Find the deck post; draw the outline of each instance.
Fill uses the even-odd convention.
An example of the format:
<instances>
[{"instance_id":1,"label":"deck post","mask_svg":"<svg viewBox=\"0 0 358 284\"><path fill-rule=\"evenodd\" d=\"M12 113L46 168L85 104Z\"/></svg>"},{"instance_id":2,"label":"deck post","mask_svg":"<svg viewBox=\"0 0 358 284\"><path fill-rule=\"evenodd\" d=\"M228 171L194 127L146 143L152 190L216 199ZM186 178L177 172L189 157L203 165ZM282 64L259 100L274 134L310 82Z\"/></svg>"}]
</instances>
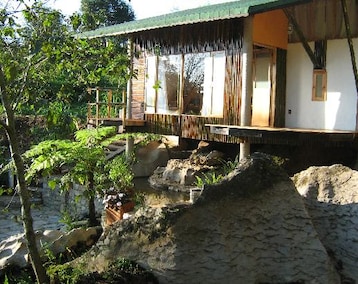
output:
<instances>
[{"instance_id":1,"label":"deck post","mask_svg":"<svg viewBox=\"0 0 358 284\"><path fill-rule=\"evenodd\" d=\"M132 39L128 39L128 54L130 62L129 61L128 80L127 84L126 109L126 119L132 119L132 85L133 63L133 43ZM126 139L126 159L129 163L131 161L134 148L134 139L133 137L129 135ZM124 126L125 128L125 121L123 121Z\"/></svg>"},{"instance_id":2,"label":"deck post","mask_svg":"<svg viewBox=\"0 0 358 284\"><path fill-rule=\"evenodd\" d=\"M249 16L244 19L243 49L242 60L242 94L240 112L240 126L251 126L251 101L253 90L253 51L253 16ZM249 156L250 154L250 143L244 140L240 145L240 160Z\"/></svg>"}]
</instances>

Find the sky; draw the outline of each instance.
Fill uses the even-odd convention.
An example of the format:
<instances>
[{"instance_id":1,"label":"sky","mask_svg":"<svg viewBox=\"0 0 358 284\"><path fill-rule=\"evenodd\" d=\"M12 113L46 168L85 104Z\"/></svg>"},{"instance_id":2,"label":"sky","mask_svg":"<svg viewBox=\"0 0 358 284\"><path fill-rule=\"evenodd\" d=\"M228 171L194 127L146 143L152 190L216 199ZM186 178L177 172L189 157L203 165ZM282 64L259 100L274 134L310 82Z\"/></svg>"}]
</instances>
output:
<instances>
[{"instance_id":1,"label":"sky","mask_svg":"<svg viewBox=\"0 0 358 284\"><path fill-rule=\"evenodd\" d=\"M130 4L131 4L136 16L136 19L140 19L170 13L175 11L189 9L199 7L204 5L221 3L233 1L234 0L131 0ZM51 0L49 5L56 9L60 9L65 15L70 15L74 12L79 11L81 2L81 0Z\"/></svg>"}]
</instances>

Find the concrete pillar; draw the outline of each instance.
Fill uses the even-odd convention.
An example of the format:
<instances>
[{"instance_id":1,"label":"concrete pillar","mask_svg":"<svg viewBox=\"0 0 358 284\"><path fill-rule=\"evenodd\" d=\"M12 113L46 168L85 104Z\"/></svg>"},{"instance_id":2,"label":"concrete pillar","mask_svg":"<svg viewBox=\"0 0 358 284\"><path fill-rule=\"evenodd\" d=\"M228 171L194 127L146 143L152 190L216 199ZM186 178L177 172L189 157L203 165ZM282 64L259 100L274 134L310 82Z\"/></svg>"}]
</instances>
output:
<instances>
[{"instance_id":1,"label":"concrete pillar","mask_svg":"<svg viewBox=\"0 0 358 284\"><path fill-rule=\"evenodd\" d=\"M251 126L251 104L253 89L253 16L249 16L244 19L243 51L242 66L242 92L241 105L240 122L240 126ZM240 143L240 160L250 155L250 143L245 141L242 143Z\"/></svg>"}]
</instances>

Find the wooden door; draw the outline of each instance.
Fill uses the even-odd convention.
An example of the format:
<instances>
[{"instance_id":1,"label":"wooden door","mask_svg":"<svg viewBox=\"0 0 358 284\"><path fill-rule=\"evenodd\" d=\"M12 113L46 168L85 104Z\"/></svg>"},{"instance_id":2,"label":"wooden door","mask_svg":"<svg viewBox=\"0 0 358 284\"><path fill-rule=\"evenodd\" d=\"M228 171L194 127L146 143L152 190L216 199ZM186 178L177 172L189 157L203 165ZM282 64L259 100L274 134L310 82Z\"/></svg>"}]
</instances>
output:
<instances>
[{"instance_id":1,"label":"wooden door","mask_svg":"<svg viewBox=\"0 0 358 284\"><path fill-rule=\"evenodd\" d=\"M262 127L270 125L270 108L271 102L272 84L271 79L272 61L272 57L273 51L267 48L255 48L254 52L253 73L253 86L252 109L252 126L260 126Z\"/></svg>"}]
</instances>

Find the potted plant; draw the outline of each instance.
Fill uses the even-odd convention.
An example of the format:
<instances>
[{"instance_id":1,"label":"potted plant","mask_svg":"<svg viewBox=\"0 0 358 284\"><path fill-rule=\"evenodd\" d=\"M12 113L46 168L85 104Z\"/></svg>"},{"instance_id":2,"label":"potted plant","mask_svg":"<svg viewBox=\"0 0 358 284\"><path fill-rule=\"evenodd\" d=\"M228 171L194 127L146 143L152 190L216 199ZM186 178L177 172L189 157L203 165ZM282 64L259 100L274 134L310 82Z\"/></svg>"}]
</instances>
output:
<instances>
[{"instance_id":1,"label":"potted plant","mask_svg":"<svg viewBox=\"0 0 358 284\"><path fill-rule=\"evenodd\" d=\"M134 201L132 199L132 194L129 190L125 191L121 191L117 190L112 187L106 193L104 197L103 203L105 204L106 216L106 226L110 225L117 221L122 220L124 213L130 212L134 209L135 205Z\"/></svg>"}]
</instances>

